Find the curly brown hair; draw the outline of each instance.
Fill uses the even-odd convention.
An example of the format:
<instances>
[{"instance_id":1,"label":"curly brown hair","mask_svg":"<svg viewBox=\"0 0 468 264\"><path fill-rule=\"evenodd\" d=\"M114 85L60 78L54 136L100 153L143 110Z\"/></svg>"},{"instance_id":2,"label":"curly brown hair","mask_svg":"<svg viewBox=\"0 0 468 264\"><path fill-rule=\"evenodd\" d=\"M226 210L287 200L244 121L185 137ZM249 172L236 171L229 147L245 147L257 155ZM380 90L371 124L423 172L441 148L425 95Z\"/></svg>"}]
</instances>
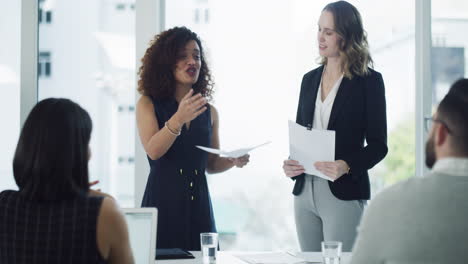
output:
<instances>
[{"instance_id":1,"label":"curly brown hair","mask_svg":"<svg viewBox=\"0 0 468 264\"><path fill-rule=\"evenodd\" d=\"M138 88L139 93L153 98L164 99L175 96L175 79L173 71L177 62L177 56L179 51L185 47L188 42L192 40L196 41L200 49L201 65L199 76L197 82L193 85L194 93L200 93L210 101L212 98L214 82L213 83L210 71L206 62L201 42L197 34L185 27L175 27L162 32L154 37L150 43L150 47L146 50L145 54L141 60L142 64L138 72L140 78L138 82Z\"/></svg>"}]
</instances>

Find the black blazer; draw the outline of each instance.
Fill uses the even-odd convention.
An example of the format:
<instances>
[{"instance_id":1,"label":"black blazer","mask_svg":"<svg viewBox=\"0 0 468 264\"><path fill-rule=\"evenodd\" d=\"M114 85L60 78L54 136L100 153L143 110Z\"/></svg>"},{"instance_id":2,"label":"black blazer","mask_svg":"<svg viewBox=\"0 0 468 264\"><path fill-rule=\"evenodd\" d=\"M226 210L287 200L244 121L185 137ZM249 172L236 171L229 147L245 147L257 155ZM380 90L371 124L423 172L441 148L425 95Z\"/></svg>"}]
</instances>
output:
<instances>
[{"instance_id":1,"label":"black blazer","mask_svg":"<svg viewBox=\"0 0 468 264\"><path fill-rule=\"evenodd\" d=\"M336 138L335 147L335 160L345 160L350 167L350 173L342 176L334 182L329 181L330 191L340 200L365 200L370 199L370 187L368 170L384 158L388 152L387 141L386 109L385 90L382 75L370 68L370 74L362 77L354 76L350 79L344 76L333 104L328 126L328 130L334 130ZM323 70L322 66L305 74L302 81L297 114L296 122L303 126L313 126L315 103ZM297 195L301 193L305 180L305 174L292 178L296 181L292 194ZM367 145L363 146L366 139Z\"/></svg>"}]
</instances>

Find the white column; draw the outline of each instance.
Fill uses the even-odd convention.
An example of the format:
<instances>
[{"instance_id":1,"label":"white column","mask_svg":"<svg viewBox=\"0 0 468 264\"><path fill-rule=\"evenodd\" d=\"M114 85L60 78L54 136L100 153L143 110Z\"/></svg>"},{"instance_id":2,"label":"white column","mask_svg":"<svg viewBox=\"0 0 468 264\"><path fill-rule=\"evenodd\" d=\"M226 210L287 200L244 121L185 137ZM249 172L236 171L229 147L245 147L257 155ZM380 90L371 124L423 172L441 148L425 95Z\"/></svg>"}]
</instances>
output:
<instances>
[{"instance_id":1,"label":"white column","mask_svg":"<svg viewBox=\"0 0 468 264\"><path fill-rule=\"evenodd\" d=\"M416 95L415 110L416 118L415 116L416 133L415 138L416 142L416 176L423 176L428 170L425 164L425 144L428 135L424 127L424 116L431 116L432 100L432 90L431 67L431 50L432 46L431 33L431 1L425 0L416 0L415 16L416 20L415 23L416 29L415 50Z\"/></svg>"},{"instance_id":2,"label":"white column","mask_svg":"<svg viewBox=\"0 0 468 264\"><path fill-rule=\"evenodd\" d=\"M21 66L20 89L20 123L22 127L30 111L37 102L38 95L37 88L38 40L38 0L23 0L21 8Z\"/></svg>"},{"instance_id":3,"label":"white column","mask_svg":"<svg viewBox=\"0 0 468 264\"><path fill-rule=\"evenodd\" d=\"M155 35L160 33L164 29L165 15L165 4L164 0L136 0L136 28L135 32L136 42L136 75L141 65L141 61L140 61L148 47L149 42ZM135 141L135 207L140 207L144 190L149 172L149 165L143 148L140 141L137 128L136 126ZM137 91L136 100L138 100L140 96ZM136 79L137 83L139 78L137 75Z\"/></svg>"}]
</instances>

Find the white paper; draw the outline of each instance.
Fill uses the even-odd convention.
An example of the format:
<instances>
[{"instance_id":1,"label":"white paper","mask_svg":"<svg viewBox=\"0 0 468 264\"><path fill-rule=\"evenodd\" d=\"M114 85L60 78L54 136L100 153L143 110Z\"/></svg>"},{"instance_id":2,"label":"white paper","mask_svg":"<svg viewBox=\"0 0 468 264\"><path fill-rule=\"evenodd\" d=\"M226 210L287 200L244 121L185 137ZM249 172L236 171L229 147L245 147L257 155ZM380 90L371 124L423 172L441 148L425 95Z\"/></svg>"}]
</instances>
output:
<instances>
[{"instance_id":1,"label":"white paper","mask_svg":"<svg viewBox=\"0 0 468 264\"><path fill-rule=\"evenodd\" d=\"M276 253L268 253L256 254L236 255L236 258L237 257L245 262L252 264L293 264L304 263L306 262L302 259L297 257L289 254L287 253L280 252Z\"/></svg>"},{"instance_id":2,"label":"white paper","mask_svg":"<svg viewBox=\"0 0 468 264\"><path fill-rule=\"evenodd\" d=\"M327 180L334 181L315 168L314 163L320 161L334 161L335 155L335 131L327 130L308 129L290 120L289 121L289 143L290 159L298 161L305 169L305 173L318 176Z\"/></svg>"},{"instance_id":3,"label":"white paper","mask_svg":"<svg viewBox=\"0 0 468 264\"><path fill-rule=\"evenodd\" d=\"M323 263L323 257L321 252L297 252L293 253L289 252L288 253L299 258L301 258L305 260L307 264L314 263ZM347 264L351 262L352 253L350 252L343 252L341 253L340 262L342 264Z\"/></svg>"},{"instance_id":4,"label":"white paper","mask_svg":"<svg viewBox=\"0 0 468 264\"><path fill-rule=\"evenodd\" d=\"M290 252L288 253L296 257L304 259L307 263L322 263L323 261L323 257L321 252L302 252L290 253Z\"/></svg>"},{"instance_id":5,"label":"white paper","mask_svg":"<svg viewBox=\"0 0 468 264\"><path fill-rule=\"evenodd\" d=\"M263 143L262 144L247 148L243 148L231 151L226 151L218 149L210 148L202 146L198 146L198 144L196 147L210 153L217 154L218 154L225 157L233 158L237 158L249 153L252 150L270 143L270 141Z\"/></svg>"}]
</instances>

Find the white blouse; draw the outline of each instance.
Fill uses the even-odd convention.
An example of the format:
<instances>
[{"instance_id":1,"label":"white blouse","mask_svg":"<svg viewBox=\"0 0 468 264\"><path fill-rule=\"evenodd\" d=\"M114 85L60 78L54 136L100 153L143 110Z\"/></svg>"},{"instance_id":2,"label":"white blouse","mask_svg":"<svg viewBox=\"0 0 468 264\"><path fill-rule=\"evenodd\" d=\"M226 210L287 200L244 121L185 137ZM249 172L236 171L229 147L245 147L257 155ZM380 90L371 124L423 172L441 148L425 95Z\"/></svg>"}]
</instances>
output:
<instances>
[{"instance_id":1,"label":"white blouse","mask_svg":"<svg viewBox=\"0 0 468 264\"><path fill-rule=\"evenodd\" d=\"M322 89L322 81L323 75L320 82L317 96L315 104L315 108L313 126L314 129L327 130L333 104L340 85L344 76L342 75L335 83L333 87L323 102L321 99Z\"/></svg>"}]
</instances>

